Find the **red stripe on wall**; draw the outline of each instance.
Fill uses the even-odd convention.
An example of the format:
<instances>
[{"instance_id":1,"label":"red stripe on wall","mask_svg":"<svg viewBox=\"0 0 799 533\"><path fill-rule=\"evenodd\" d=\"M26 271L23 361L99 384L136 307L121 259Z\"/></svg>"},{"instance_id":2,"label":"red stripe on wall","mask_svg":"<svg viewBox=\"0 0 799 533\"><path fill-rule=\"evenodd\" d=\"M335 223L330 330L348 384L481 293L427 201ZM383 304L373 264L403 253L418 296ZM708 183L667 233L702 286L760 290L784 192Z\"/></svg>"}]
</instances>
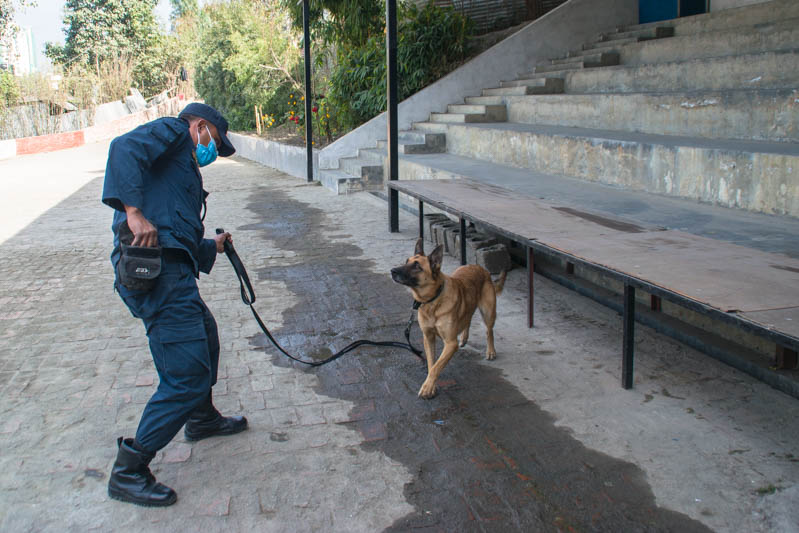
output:
<instances>
[{"instance_id":1,"label":"red stripe on wall","mask_svg":"<svg viewBox=\"0 0 799 533\"><path fill-rule=\"evenodd\" d=\"M17 155L23 155L53 151L80 146L84 144L84 132L80 130L78 131L47 135L17 139Z\"/></svg>"}]
</instances>

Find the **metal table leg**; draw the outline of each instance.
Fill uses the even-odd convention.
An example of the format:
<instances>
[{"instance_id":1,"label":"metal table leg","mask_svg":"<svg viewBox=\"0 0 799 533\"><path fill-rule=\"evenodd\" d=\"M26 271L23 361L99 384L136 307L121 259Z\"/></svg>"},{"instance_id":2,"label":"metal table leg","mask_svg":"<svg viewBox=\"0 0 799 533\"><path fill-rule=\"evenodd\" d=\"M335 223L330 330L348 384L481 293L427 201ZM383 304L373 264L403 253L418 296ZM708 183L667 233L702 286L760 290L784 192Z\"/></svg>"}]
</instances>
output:
<instances>
[{"instance_id":1,"label":"metal table leg","mask_svg":"<svg viewBox=\"0 0 799 533\"><path fill-rule=\"evenodd\" d=\"M527 311L528 321L528 328L532 328L534 325L534 255L532 247L527 247L527 264L528 286L528 307Z\"/></svg>"},{"instance_id":2,"label":"metal table leg","mask_svg":"<svg viewBox=\"0 0 799 533\"><path fill-rule=\"evenodd\" d=\"M466 221L464 217L460 217L460 245L461 265L465 265L467 263L466 254Z\"/></svg>"},{"instance_id":3,"label":"metal table leg","mask_svg":"<svg viewBox=\"0 0 799 533\"><path fill-rule=\"evenodd\" d=\"M419 238L424 239L424 210L423 206L424 204L421 198L418 202L418 206L419 228Z\"/></svg>"},{"instance_id":4,"label":"metal table leg","mask_svg":"<svg viewBox=\"0 0 799 533\"><path fill-rule=\"evenodd\" d=\"M623 348L622 371L622 385L624 389L631 389L633 385L634 340L635 312L635 288L629 284L625 284L624 293L623 330Z\"/></svg>"}]
</instances>

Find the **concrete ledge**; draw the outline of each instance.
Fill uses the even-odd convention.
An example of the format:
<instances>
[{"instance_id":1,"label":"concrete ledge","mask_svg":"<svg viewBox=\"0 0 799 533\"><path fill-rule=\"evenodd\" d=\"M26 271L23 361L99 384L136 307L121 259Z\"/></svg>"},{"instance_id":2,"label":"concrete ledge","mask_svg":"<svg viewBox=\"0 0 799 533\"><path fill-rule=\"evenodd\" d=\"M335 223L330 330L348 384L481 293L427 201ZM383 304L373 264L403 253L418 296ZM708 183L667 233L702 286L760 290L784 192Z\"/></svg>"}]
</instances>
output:
<instances>
[{"instance_id":1,"label":"concrete ledge","mask_svg":"<svg viewBox=\"0 0 799 533\"><path fill-rule=\"evenodd\" d=\"M569 0L436 82L401 102L398 107L399 130L409 129L412 123L427 120L431 112L444 112L448 105L470 96L480 95L483 88L496 86L500 80L516 79L520 73L530 70L539 62L561 55L594 39L598 33L626 25L636 24L638 20L638 0ZM387 120L384 112L320 151L319 163L323 169L338 168L338 159L355 156L358 149L376 147L377 141L387 138Z\"/></svg>"},{"instance_id":2,"label":"concrete ledge","mask_svg":"<svg viewBox=\"0 0 799 533\"><path fill-rule=\"evenodd\" d=\"M307 151L305 147L288 145L251 136L232 132L228 135L236 150L236 155L259 163L299 178L307 179ZM313 149L313 165L314 179L319 181L319 150Z\"/></svg>"},{"instance_id":3,"label":"concrete ledge","mask_svg":"<svg viewBox=\"0 0 799 533\"><path fill-rule=\"evenodd\" d=\"M163 103L145 110L101 125L93 126L80 130L53 134L0 141L0 159L12 158L16 156L55 151L79 146L109 139L127 132L139 125L163 116L175 116L189 102L176 97L170 99Z\"/></svg>"}]
</instances>

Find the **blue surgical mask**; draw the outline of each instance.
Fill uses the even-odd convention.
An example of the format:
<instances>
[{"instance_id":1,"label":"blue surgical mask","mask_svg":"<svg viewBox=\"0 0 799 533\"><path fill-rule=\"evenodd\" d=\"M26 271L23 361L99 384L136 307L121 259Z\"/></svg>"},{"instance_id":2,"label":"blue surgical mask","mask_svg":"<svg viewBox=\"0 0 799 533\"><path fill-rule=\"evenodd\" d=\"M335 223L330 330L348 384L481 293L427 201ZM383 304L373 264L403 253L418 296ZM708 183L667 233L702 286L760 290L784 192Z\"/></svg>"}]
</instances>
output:
<instances>
[{"instance_id":1,"label":"blue surgical mask","mask_svg":"<svg viewBox=\"0 0 799 533\"><path fill-rule=\"evenodd\" d=\"M205 126L211 140L207 146L201 144L198 136L198 143L196 149L197 162L200 168L210 164L216 160L218 154L215 142L207 126Z\"/></svg>"}]
</instances>

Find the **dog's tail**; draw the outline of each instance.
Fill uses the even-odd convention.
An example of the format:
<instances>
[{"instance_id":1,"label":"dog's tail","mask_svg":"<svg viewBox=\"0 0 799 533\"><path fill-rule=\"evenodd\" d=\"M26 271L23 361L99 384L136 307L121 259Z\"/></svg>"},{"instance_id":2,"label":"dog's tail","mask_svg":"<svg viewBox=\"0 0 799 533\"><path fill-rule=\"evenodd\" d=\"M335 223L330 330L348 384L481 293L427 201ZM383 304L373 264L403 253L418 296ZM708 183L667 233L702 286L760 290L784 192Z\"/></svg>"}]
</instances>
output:
<instances>
[{"instance_id":1,"label":"dog's tail","mask_svg":"<svg viewBox=\"0 0 799 533\"><path fill-rule=\"evenodd\" d=\"M507 270L503 270L501 274L499 279L495 282L494 281L495 293L496 295L500 295L502 293L504 286L506 278L507 272Z\"/></svg>"}]
</instances>

